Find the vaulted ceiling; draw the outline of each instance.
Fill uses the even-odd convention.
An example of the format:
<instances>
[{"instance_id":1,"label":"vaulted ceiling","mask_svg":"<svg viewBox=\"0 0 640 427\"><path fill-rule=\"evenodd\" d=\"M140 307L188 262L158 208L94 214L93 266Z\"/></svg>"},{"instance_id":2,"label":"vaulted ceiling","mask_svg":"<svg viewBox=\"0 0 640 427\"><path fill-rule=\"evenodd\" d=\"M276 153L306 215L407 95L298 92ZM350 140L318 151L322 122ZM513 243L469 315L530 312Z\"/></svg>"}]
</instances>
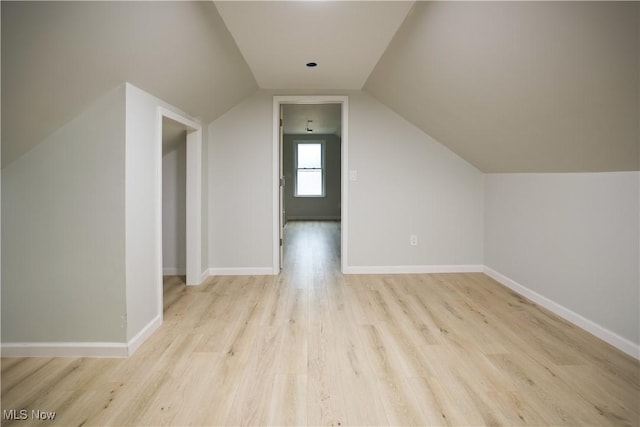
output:
<instances>
[{"instance_id":1,"label":"vaulted ceiling","mask_svg":"<svg viewBox=\"0 0 640 427\"><path fill-rule=\"evenodd\" d=\"M2 164L7 165L92 104L97 98L117 85L127 81L183 110L207 123L218 117L258 88L252 74L212 2L3 2L1 6L2 102Z\"/></svg>"},{"instance_id":2,"label":"vaulted ceiling","mask_svg":"<svg viewBox=\"0 0 640 427\"><path fill-rule=\"evenodd\" d=\"M94 99L126 80L209 123L259 88L324 90L357 89L366 91L484 172L562 172L640 170L640 2L625 2L375 2L159 2L2 2L2 164L10 163L87 107ZM309 60L319 63L314 69L303 66Z\"/></svg>"},{"instance_id":3,"label":"vaulted ceiling","mask_svg":"<svg viewBox=\"0 0 640 427\"><path fill-rule=\"evenodd\" d=\"M361 89L376 64L394 35L404 20L414 2L404 1L217 1L216 5L225 23L229 29L261 88L270 89ZM310 69L304 65L310 62L318 63L317 67Z\"/></svg>"},{"instance_id":4,"label":"vaulted ceiling","mask_svg":"<svg viewBox=\"0 0 640 427\"><path fill-rule=\"evenodd\" d=\"M562 172L638 170L640 163L640 2L495 2L418 2L366 83L364 89L484 172Z\"/></svg>"}]
</instances>

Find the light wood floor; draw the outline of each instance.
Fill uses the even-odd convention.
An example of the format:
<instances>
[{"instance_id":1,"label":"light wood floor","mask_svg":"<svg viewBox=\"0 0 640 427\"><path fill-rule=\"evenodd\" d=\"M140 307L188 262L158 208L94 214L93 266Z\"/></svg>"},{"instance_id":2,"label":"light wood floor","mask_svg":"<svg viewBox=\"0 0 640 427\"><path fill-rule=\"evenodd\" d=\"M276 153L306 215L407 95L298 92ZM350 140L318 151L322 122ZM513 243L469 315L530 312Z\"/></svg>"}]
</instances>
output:
<instances>
[{"instance_id":1,"label":"light wood floor","mask_svg":"<svg viewBox=\"0 0 640 427\"><path fill-rule=\"evenodd\" d=\"M339 273L339 224L330 222L292 223L287 226L286 266L280 276L215 277L200 287L186 287L180 278L169 278L165 284L165 323L130 359L84 359L62 358L2 359L2 409L37 409L57 412L55 425L551 425L635 426L639 425L640 363L508 290L482 274L362 275L344 276ZM26 425L30 423L17 421L5 424Z\"/></svg>"}]
</instances>

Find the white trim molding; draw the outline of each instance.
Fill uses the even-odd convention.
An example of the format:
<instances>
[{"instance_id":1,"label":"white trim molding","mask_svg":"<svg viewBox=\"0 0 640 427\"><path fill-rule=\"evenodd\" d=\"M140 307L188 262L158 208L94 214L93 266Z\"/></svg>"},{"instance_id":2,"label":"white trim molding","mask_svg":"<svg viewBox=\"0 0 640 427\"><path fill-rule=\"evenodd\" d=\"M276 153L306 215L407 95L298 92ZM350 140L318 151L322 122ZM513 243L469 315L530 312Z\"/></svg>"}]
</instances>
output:
<instances>
[{"instance_id":1,"label":"white trim molding","mask_svg":"<svg viewBox=\"0 0 640 427\"><path fill-rule=\"evenodd\" d=\"M339 221L341 220L340 216L288 216L286 221Z\"/></svg>"},{"instance_id":2,"label":"white trim molding","mask_svg":"<svg viewBox=\"0 0 640 427\"><path fill-rule=\"evenodd\" d=\"M576 313L560 304L540 294L488 267L484 266L484 273L501 284L568 321L640 361L640 345L633 342Z\"/></svg>"},{"instance_id":3,"label":"white trim molding","mask_svg":"<svg viewBox=\"0 0 640 427\"><path fill-rule=\"evenodd\" d=\"M209 278L210 274L209 269L204 269L206 270L202 272L200 278L200 282L203 283Z\"/></svg>"},{"instance_id":4,"label":"white trim molding","mask_svg":"<svg viewBox=\"0 0 640 427\"><path fill-rule=\"evenodd\" d=\"M164 117L184 125L187 131L186 142L186 258L186 281L188 285L197 285L201 284L199 280L201 271L202 235L201 231L202 219L202 128L201 124L159 105L157 109L157 145L162 148L162 122ZM162 152L160 148L156 161L159 178L157 184L156 231L158 236L162 236ZM156 250L156 256L158 264L162 269L162 244L158 244ZM159 306L159 312L162 313L162 281L160 280L158 292Z\"/></svg>"},{"instance_id":5,"label":"white trim molding","mask_svg":"<svg viewBox=\"0 0 640 427\"><path fill-rule=\"evenodd\" d=\"M344 274L398 274L451 273L461 273L484 272L484 266L480 265L402 265L398 266L350 266L345 269Z\"/></svg>"},{"instance_id":6,"label":"white trim molding","mask_svg":"<svg viewBox=\"0 0 640 427\"><path fill-rule=\"evenodd\" d=\"M128 343L108 342L33 342L1 343L0 352L2 357L82 357L105 358L122 358L130 356L162 325L162 318L158 315L134 337Z\"/></svg>"},{"instance_id":7,"label":"white trim molding","mask_svg":"<svg viewBox=\"0 0 640 427\"><path fill-rule=\"evenodd\" d=\"M127 347L127 355L130 356L159 328L162 324L162 315L157 316L150 322L128 342Z\"/></svg>"},{"instance_id":8,"label":"white trim molding","mask_svg":"<svg viewBox=\"0 0 640 427\"><path fill-rule=\"evenodd\" d=\"M247 275L245 276L254 275L271 275L278 274L278 272L274 271L272 267L239 267L237 268L210 268L208 272L208 276L233 276L240 275L240 276Z\"/></svg>"},{"instance_id":9,"label":"white trim molding","mask_svg":"<svg viewBox=\"0 0 640 427\"><path fill-rule=\"evenodd\" d=\"M127 344L114 342L81 342L77 343L73 342L21 342L17 343L2 343L1 348L2 357L105 357L110 358L123 357L127 357L129 353Z\"/></svg>"},{"instance_id":10,"label":"white trim molding","mask_svg":"<svg viewBox=\"0 0 640 427\"><path fill-rule=\"evenodd\" d=\"M273 181L273 254L272 259L273 265L271 274L280 274L280 248L279 241L280 237L279 220L280 215L279 190L280 181L279 170L280 156L279 125L281 104L319 104L336 103L342 105L341 126L341 204L341 269L344 274L348 268L348 205L349 195L348 167L349 107L349 97L344 95L309 95L305 96L273 96L273 157L272 161Z\"/></svg>"},{"instance_id":11,"label":"white trim molding","mask_svg":"<svg viewBox=\"0 0 640 427\"><path fill-rule=\"evenodd\" d=\"M640 346L590 320L547 298L486 266L478 265L409 265L407 266L350 266L344 274L417 274L482 272L513 291L550 311L640 361ZM162 316L157 316L127 343L109 342L17 342L1 343L0 352L2 357L130 357L162 324ZM255 267L251 268L210 268L201 275L204 282L208 276L243 275L275 275L271 267Z\"/></svg>"}]
</instances>

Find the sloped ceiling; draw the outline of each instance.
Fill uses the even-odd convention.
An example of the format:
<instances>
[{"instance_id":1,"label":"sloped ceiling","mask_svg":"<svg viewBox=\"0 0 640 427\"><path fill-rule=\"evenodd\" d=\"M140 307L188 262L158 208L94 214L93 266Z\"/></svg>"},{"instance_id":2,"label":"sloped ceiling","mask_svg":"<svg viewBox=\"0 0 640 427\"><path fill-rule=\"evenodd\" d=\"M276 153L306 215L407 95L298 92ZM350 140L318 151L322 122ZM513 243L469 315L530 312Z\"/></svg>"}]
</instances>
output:
<instances>
[{"instance_id":1,"label":"sloped ceiling","mask_svg":"<svg viewBox=\"0 0 640 427\"><path fill-rule=\"evenodd\" d=\"M412 5L413 1L216 1L217 8L253 72L260 87L267 89L361 89L370 73L406 16ZM310 69L304 65L315 61L319 66Z\"/></svg>"},{"instance_id":2,"label":"sloped ceiling","mask_svg":"<svg viewBox=\"0 0 640 427\"><path fill-rule=\"evenodd\" d=\"M115 86L127 81L209 123L256 90L259 85L285 90L358 88L367 79L363 89L484 172L579 172L640 170L640 2L416 2L414 6L405 2L253 2L243 5L217 3L231 28L230 33L213 2L2 2L2 164L9 164ZM300 63L311 59L319 63L316 69L303 69ZM241 20L246 8L256 8ZM382 55L369 76L377 55ZM253 64L253 57L266 61ZM360 51L342 49L360 46Z\"/></svg>"},{"instance_id":3,"label":"sloped ceiling","mask_svg":"<svg viewBox=\"0 0 640 427\"><path fill-rule=\"evenodd\" d=\"M640 3L550 2L417 2L366 83L364 89L484 172L581 172L638 170L640 165Z\"/></svg>"},{"instance_id":4,"label":"sloped ceiling","mask_svg":"<svg viewBox=\"0 0 640 427\"><path fill-rule=\"evenodd\" d=\"M8 164L81 112L98 97L117 85L127 81L196 117L200 116L205 124L212 121L258 88L253 76L212 2L2 2L2 164Z\"/></svg>"}]
</instances>

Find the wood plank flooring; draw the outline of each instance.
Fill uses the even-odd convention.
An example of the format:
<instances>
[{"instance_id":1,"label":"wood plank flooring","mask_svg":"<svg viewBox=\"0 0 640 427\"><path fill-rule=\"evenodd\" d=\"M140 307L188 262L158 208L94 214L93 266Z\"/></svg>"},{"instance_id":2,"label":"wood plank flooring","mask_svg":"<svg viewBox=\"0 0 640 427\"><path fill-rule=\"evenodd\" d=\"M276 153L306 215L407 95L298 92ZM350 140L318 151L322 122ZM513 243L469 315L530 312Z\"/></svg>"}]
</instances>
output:
<instances>
[{"instance_id":1,"label":"wood plank flooring","mask_svg":"<svg viewBox=\"0 0 640 427\"><path fill-rule=\"evenodd\" d=\"M639 426L640 370L639 362L480 274L342 275L339 271L339 223L327 222L290 222L286 228L285 268L279 276L235 276L210 278L203 286L187 288L178 276L165 280L164 324L130 359L50 358L2 359L1 409L56 411L55 421L3 421L3 425L148 425L460 425Z\"/></svg>"}]
</instances>

